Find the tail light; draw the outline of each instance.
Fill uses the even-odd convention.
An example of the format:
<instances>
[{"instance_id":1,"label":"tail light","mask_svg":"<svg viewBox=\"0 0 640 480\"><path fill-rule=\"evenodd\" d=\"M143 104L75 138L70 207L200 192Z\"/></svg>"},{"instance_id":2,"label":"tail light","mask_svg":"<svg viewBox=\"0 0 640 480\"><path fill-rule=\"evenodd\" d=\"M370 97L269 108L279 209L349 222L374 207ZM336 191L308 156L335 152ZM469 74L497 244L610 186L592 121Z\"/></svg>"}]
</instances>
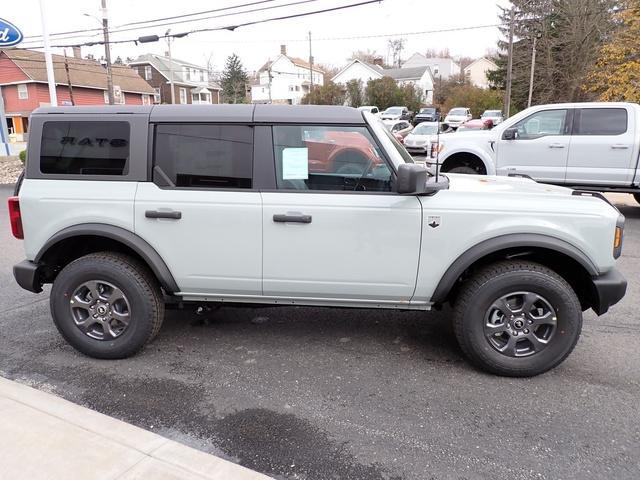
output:
<instances>
[{"instance_id":1,"label":"tail light","mask_svg":"<svg viewBox=\"0 0 640 480\"><path fill-rule=\"evenodd\" d=\"M437 158L438 152L439 154L442 150L443 146L441 143L435 142L431 142L430 151L430 157L433 158Z\"/></svg>"},{"instance_id":2,"label":"tail light","mask_svg":"<svg viewBox=\"0 0 640 480\"><path fill-rule=\"evenodd\" d=\"M23 239L24 235L21 216L19 201L19 197L14 196L8 198L8 205L9 215L12 233L15 238L19 239Z\"/></svg>"}]
</instances>

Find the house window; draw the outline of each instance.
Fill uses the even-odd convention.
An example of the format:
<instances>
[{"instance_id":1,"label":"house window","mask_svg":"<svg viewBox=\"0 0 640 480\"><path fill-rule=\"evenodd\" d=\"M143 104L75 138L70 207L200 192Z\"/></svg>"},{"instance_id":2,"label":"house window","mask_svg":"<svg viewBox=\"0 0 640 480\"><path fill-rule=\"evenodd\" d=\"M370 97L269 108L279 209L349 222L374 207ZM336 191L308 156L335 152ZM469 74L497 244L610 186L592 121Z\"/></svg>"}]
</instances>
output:
<instances>
[{"instance_id":1,"label":"house window","mask_svg":"<svg viewBox=\"0 0 640 480\"><path fill-rule=\"evenodd\" d=\"M150 96L146 94L143 94L142 97L142 104L145 105L149 105L151 104L150 100Z\"/></svg>"},{"instance_id":2,"label":"house window","mask_svg":"<svg viewBox=\"0 0 640 480\"><path fill-rule=\"evenodd\" d=\"M161 101L161 90L158 86L157 88L154 88L154 103L160 103Z\"/></svg>"},{"instance_id":3,"label":"house window","mask_svg":"<svg viewBox=\"0 0 640 480\"><path fill-rule=\"evenodd\" d=\"M25 84L19 84L17 85L18 99L25 100L23 99L28 99L28 92L27 85Z\"/></svg>"},{"instance_id":4,"label":"house window","mask_svg":"<svg viewBox=\"0 0 640 480\"><path fill-rule=\"evenodd\" d=\"M179 96L180 104L187 104L187 92L186 88L180 88L179 92Z\"/></svg>"},{"instance_id":5,"label":"house window","mask_svg":"<svg viewBox=\"0 0 640 480\"><path fill-rule=\"evenodd\" d=\"M144 71L144 76L145 80L151 80L152 78L152 71L151 66L145 66Z\"/></svg>"},{"instance_id":6,"label":"house window","mask_svg":"<svg viewBox=\"0 0 640 480\"><path fill-rule=\"evenodd\" d=\"M205 81L204 71L202 70L199 72L200 76L200 81L203 82Z\"/></svg>"}]
</instances>

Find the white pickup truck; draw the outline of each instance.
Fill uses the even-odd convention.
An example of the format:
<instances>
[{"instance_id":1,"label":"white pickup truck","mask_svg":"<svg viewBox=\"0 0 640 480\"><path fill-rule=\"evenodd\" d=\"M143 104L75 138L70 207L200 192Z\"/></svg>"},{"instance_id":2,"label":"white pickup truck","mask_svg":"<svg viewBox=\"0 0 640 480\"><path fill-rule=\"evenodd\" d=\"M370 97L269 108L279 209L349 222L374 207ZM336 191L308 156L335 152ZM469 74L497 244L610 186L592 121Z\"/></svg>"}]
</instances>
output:
<instances>
[{"instance_id":1,"label":"white pickup truck","mask_svg":"<svg viewBox=\"0 0 640 480\"><path fill-rule=\"evenodd\" d=\"M525 175L541 182L580 188L584 190L631 192L640 203L640 171L638 167L640 153L640 105L632 103L568 103L535 106L518 113L489 131L476 131L448 134L441 137L439 163L443 172L496 175Z\"/></svg>"}]
</instances>

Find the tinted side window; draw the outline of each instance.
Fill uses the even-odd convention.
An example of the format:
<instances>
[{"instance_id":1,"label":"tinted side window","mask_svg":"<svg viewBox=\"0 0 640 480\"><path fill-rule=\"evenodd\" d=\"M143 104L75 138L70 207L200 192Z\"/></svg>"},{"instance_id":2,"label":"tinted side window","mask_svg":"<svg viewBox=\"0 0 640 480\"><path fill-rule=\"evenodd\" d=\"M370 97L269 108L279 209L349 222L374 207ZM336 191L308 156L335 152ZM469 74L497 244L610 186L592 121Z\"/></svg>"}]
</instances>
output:
<instances>
[{"instance_id":1,"label":"tinted side window","mask_svg":"<svg viewBox=\"0 0 640 480\"><path fill-rule=\"evenodd\" d=\"M205 188L252 188L252 180L253 127L244 125L184 124L163 124L156 126L155 137L155 154L154 164L178 187Z\"/></svg>"},{"instance_id":2,"label":"tinted side window","mask_svg":"<svg viewBox=\"0 0 640 480\"><path fill-rule=\"evenodd\" d=\"M278 189L352 191L391 191L392 174L376 143L366 128L335 125L329 126L300 126L273 126L274 150L276 163L277 185Z\"/></svg>"},{"instance_id":3,"label":"tinted side window","mask_svg":"<svg viewBox=\"0 0 640 480\"><path fill-rule=\"evenodd\" d=\"M40 158L40 171L44 174L85 175L126 175L128 171L130 132L129 122L85 121L48 121L43 124Z\"/></svg>"},{"instance_id":4,"label":"tinted side window","mask_svg":"<svg viewBox=\"0 0 640 480\"><path fill-rule=\"evenodd\" d=\"M591 108L587 109L581 109L576 112L576 127L574 133L576 135L619 135L627 132L627 110L623 108Z\"/></svg>"}]
</instances>

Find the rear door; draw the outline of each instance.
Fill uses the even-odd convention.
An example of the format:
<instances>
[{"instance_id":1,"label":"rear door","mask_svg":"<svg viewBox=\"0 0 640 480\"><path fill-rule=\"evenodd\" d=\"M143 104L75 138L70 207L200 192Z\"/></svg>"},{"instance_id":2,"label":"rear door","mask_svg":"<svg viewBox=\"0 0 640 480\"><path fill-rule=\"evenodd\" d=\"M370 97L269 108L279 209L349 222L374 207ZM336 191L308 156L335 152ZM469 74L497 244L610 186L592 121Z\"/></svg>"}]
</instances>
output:
<instances>
[{"instance_id":1,"label":"rear door","mask_svg":"<svg viewBox=\"0 0 640 480\"><path fill-rule=\"evenodd\" d=\"M627 186L632 183L635 171L636 163L634 156L634 133L636 129L634 114L634 110L623 105L613 107L593 107L576 109L575 113L573 131L570 144L566 180L568 184L579 185L583 184Z\"/></svg>"},{"instance_id":2,"label":"rear door","mask_svg":"<svg viewBox=\"0 0 640 480\"><path fill-rule=\"evenodd\" d=\"M156 124L153 128L153 181L138 184L135 205L135 231L159 253L171 271L183 295L255 296L261 294L262 270L262 218L261 195L252 183L252 164L254 127L245 124L169 123Z\"/></svg>"},{"instance_id":3,"label":"rear door","mask_svg":"<svg viewBox=\"0 0 640 480\"><path fill-rule=\"evenodd\" d=\"M511 173L526 174L539 181L554 183L563 183L565 179L569 150L572 112L568 109L551 109L534 112L511 127L517 129L517 138L512 140L506 140L503 135L496 143L496 167L499 175L507 175Z\"/></svg>"}]
</instances>

